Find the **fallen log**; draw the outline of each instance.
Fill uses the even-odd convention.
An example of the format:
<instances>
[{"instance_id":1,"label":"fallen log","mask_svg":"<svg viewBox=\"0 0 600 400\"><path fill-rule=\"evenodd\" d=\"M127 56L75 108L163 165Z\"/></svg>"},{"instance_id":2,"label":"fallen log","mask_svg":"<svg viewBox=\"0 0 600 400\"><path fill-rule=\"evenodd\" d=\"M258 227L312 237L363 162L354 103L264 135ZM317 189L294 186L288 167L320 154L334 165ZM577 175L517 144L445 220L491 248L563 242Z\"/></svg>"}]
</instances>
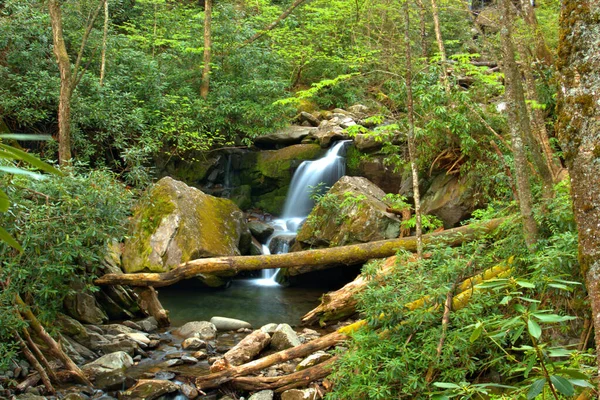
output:
<instances>
[{"instance_id":1,"label":"fallen log","mask_svg":"<svg viewBox=\"0 0 600 400\"><path fill-rule=\"evenodd\" d=\"M275 364L284 362L296 358L304 357L317 351L328 348L348 338L346 335L338 332L334 332L304 344L288 349L279 352L239 366L234 367L218 372L203 376L197 378L195 384L201 390L215 388L236 378L256 372Z\"/></svg>"},{"instance_id":2,"label":"fallen log","mask_svg":"<svg viewBox=\"0 0 600 400\"><path fill-rule=\"evenodd\" d=\"M149 286L158 287L170 285L185 279L193 278L201 274L211 274L227 271L233 273L256 270L284 268L294 268L293 275L304 273L324 266L353 265L363 263L370 259L388 257L395 254L399 250L416 251L416 237L407 237L332 248L309 250L285 254L250 256L237 256L197 259L186 262L167 272L159 273L107 274L95 280L95 285L112 285ZM423 236L423 243L430 243L436 241L445 241L448 245L455 246L478 237L495 229L503 222L505 218L498 218L478 224L469 225Z\"/></svg>"},{"instance_id":3,"label":"fallen log","mask_svg":"<svg viewBox=\"0 0 600 400\"><path fill-rule=\"evenodd\" d=\"M329 375L331 371L330 369L332 364L338 357L333 357L328 360L306 369L286 375L275 377L240 377L232 379L230 383L234 388L249 391L264 390L268 389L273 390L278 393L291 389L299 387L306 387L310 383L314 381L325 377Z\"/></svg>"}]
</instances>

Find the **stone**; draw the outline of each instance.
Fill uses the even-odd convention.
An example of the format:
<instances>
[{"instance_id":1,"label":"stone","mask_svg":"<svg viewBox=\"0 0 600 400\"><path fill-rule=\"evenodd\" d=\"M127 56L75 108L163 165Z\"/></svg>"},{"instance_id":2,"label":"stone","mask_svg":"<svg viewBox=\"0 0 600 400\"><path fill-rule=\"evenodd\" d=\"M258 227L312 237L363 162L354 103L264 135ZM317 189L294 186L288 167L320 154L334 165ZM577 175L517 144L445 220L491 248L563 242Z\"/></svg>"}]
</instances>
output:
<instances>
[{"instance_id":1,"label":"stone","mask_svg":"<svg viewBox=\"0 0 600 400\"><path fill-rule=\"evenodd\" d=\"M140 327L142 331L147 332L152 332L156 330L157 330L159 325L157 321L154 317L150 316L150 317L144 319L137 322L137 323Z\"/></svg>"},{"instance_id":2,"label":"stone","mask_svg":"<svg viewBox=\"0 0 600 400\"><path fill-rule=\"evenodd\" d=\"M199 393L197 389L193 386L189 384L183 383L181 384L180 385L180 390L183 395L188 399L194 399L198 397Z\"/></svg>"},{"instance_id":3,"label":"stone","mask_svg":"<svg viewBox=\"0 0 600 400\"><path fill-rule=\"evenodd\" d=\"M236 366L244 364L250 361L264 349L269 343L271 339L268 333L264 332L261 330L256 330L244 338L226 353L224 355L222 359L215 362L210 368L210 372L217 372L228 368L231 366Z\"/></svg>"},{"instance_id":4,"label":"stone","mask_svg":"<svg viewBox=\"0 0 600 400\"><path fill-rule=\"evenodd\" d=\"M115 337L111 340L106 342L101 342L96 344L96 348L100 351L105 354L120 352L124 352L128 354L132 357L139 348L139 346L136 341L127 337L120 336L122 337Z\"/></svg>"},{"instance_id":5,"label":"stone","mask_svg":"<svg viewBox=\"0 0 600 400\"><path fill-rule=\"evenodd\" d=\"M300 345L301 343L296 332L292 329L290 325L286 324L279 324L276 329L272 336L271 341L271 348L278 351L284 350L288 348L294 347Z\"/></svg>"},{"instance_id":6,"label":"stone","mask_svg":"<svg viewBox=\"0 0 600 400\"><path fill-rule=\"evenodd\" d=\"M338 198L333 207L329 204L318 204L311 212L298 233L293 250L299 250L307 248L339 246L396 238L399 234L401 221L397 216L386 211L387 206L381 199L386 195L381 189L365 178L344 176L326 194ZM289 275L300 273L301 267L287 269Z\"/></svg>"},{"instance_id":7,"label":"stone","mask_svg":"<svg viewBox=\"0 0 600 400\"><path fill-rule=\"evenodd\" d=\"M125 242L123 253L123 267L127 273L147 271L152 272L166 272L186 261L204 257L240 255L239 245L244 233L248 231L243 212L230 200L211 196L172 178L166 177L160 180L149 190L149 194L136 206L128 238ZM199 276L206 284L217 285L223 281L205 276ZM232 274L223 272L224 277Z\"/></svg>"},{"instance_id":8,"label":"stone","mask_svg":"<svg viewBox=\"0 0 600 400\"><path fill-rule=\"evenodd\" d=\"M33 394L29 393L25 393L16 397L16 400L46 400L47 398L43 396Z\"/></svg>"},{"instance_id":9,"label":"stone","mask_svg":"<svg viewBox=\"0 0 600 400\"><path fill-rule=\"evenodd\" d=\"M187 364L194 364L198 363L199 360L194 357L186 355L183 355L181 358L182 361Z\"/></svg>"},{"instance_id":10,"label":"stone","mask_svg":"<svg viewBox=\"0 0 600 400\"><path fill-rule=\"evenodd\" d=\"M250 246L249 255L263 255L263 249L262 245L257 239L253 237L252 241Z\"/></svg>"},{"instance_id":11,"label":"stone","mask_svg":"<svg viewBox=\"0 0 600 400\"><path fill-rule=\"evenodd\" d=\"M129 320L125 320L127 321L123 321L122 324L123 325L129 328L140 331L143 329L138 324L133 321Z\"/></svg>"},{"instance_id":12,"label":"stone","mask_svg":"<svg viewBox=\"0 0 600 400\"><path fill-rule=\"evenodd\" d=\"M72 292L65 297L64 304L64 308L68 315L83 323L92 324L101 324L108 321L108 317L104 311L99 306L94 296L86 291L83 283L79 282L75 282L71 284Z\"/></svg>"},{"instance_id":13,"label":"stone","mask_svg":"<svg viewBox=\"0 0 600 400\"><path fill-rule=\"evenodd\" d=\"M207 352L203 350L201 350L193 353L192 356L197 359L200 360L206 359L208 356Z\"/></svg>"},{"instance_id":14,"label":"stone","mask_svg":"<svg viewBox=\"0 0 600 400\"><path fill-rule=\"evenodd\" d=\"M106 334L111 335L127 334L131 333L140 332L136 330L121 324L108 324L101 327Z\"/></svg>"},{"instance_id":15,"label":"stone","mask_svg":"<svg viewBox=\"0 0 600 400\"><path fill-rule=\"evenodd\" d=\"M254 139L254 143L258 146L263 146L267 145L272 146L287 146L295 144L299 144L302 140L312 132L317 129L312 127L292 126L288 126L273 133L261 136Z\"/></svg>"},{"instance_id":16,"label":"stone","mask_svg":"<svg viewBox=\"0 0 600 400\"><path fill-rule=\"evenodd\" d=\"M320 122L320 121L317 117L310 113L305 111L301 111L298 118L300 122L308 122L310 126L317 127L319 126Z\"/></svg>"},{"instance_id":17,"label":"stone","mask_svg":"<svg viewBox=\"0 0 600 400\"><path fill-rule=\"evenodd\" d=\"M186 350L196 350L207 347L206 346L206 342L196 337L189 337L182 342L182 348Z\"/></svg>"},{"instance_id":18,"label":"stone","mask_svg":"<svg viewBox=\"0 0 600 400\"><path fill-rule=\"evenodd\" d=\"M79 343L83 345L89 344L90 340L89 335L85 327L78 321L68 316L63 314L59 314L55 321L59 327L61 332L77 341Z\"/></svg>"},{"instance_id":19,"label":"stone","mask_svg":"<svg viewBox=\"0 0 600 400\"><path fill-rule=\"evenodd\" d=\"M64 397L63 398L62 400L86 400L90 398L90 397L82 393L70 393Z\"/></svg>"},{"instance_id":20,"label":"stone","mask_svg":"<svg viewBox=\"0 0 600 400\"><path fill-rule=\"evenodd\" d=\"M260 221L248 221L248 227L251 233L256 239L262 243L265 243L268 238L273 234L274 228L270 225Z\"/></svg>"},{"instance_id":21,"label":"stone","mask_svg":"<svg viewBox=\"0 0 600 400\"><path fill-rule=\"evenodd\" d=\"M348 112L349 112L354 116L358 117L359 118L363 118L367 117L369 110L370 109L366 106L361 104L358 104L348 107Z\"/></svg>"},{"instance_id":22,"label":"stone","mask_svg":"<svg viewBox=\"0 0 600 400\"><path fill-rule=\"evenodd\" d=\"M271 335L274 334L278 326L278 324L274 323L271 323L264 325L260 328L262 331L267 333Z\"/></svg>"},{"instance_id":23,"label":"stone","mask_svg":"<svg viewBox=\"0 0 600 400\"><path fill-rule=\"evenodd\" d=\"M287 253L294 243L296 239L296 234L276 234L271 240L269 244L269 250L271 254L278 254Z\"/></svg>"},{"instance_id":24,"label":"stone","mask_svg":"<svg viewBox=\"0 0 600 400\"><path fill-rule=\"evenodd\" d=\"M295 370L300 371L313 366L321 363L331 358L332 355L323 351L319 351L312 354L304 359L296 366Z\"/></svg>"},{"instance_id":25,"label":"stone","mask_svg":"<svg viewBox=\"0 0 600 400\"><path fill-rule=\"evenodd\" d=\"M385 156L377 155L370 155L367 157L361 157L362 153L355 148L348 148L347 158L348 162L347 175L364 177L373 183L387 193L400 193L402 185L408 178L412 183L412 178L403 176L403 171L394 171L393 167L384 163ZM412 192L409 193L412 197Z\"/></svg>"},{"instance_id":26,"label":"stone","mask_svg":"<svg viewBox=\"0 0 600 400\"><path fill-rule=\"evenodd\" d=\"M333 141L339 140L343 140L348 139L348 136L343 128L338 124L342 121L338 118L334 117L333 119L321 121L319 128L304 139L309 140L314 140L319 144L321 148L326 148L330 146Z\"/></svg>"},{"instance_id":27,"label":"stone","mask_svg":"<svg viewBox=\"0 0 600 400\"><path fill-rule=\"evenodd\" d=\"M362 152L370 152L380 150L383 146L384 142L376 140L376 136L371 134L357 134L354 140L354 144L357 149Z\"/></svg>"},{"instance_id":28,"label":"stone","mask_svg":"<svg viewBox=\"0 0 600 400\"><path fill-rule=\"evenodd\" d=\"M237 319L215 316L211 318L210 322L215 326L218 331L230 331L237 330L241 328L252 328L251 324L245 321Z\"/></svg>"},{"instance_id":29,"label":"stone","mask_svg":"<svg viewBox=\"0 0 600 400\"><path fill-rule=\"evenodd\" d=\"M473 197L473 192L465 181L453 175L449 175L442 173L434 178L429 188L423 197L421 204L422 213L434 215L442 221L446 229L454 227L461 221L469 217L474 208L475 201Z\"/></svg>"},{"instance_id":30,"label":"stone","mask_svg":"<svg viewBox=\"0 0 600 400\"><path fill-rule=\"evenodd\" d=\"M81 369L91 379L95 381L97 387L101 388L124 382L125 378L123 372L134 364L134 362L130 355L122 351L108 354L101 357L96 360L82 366ZM97 383L102 382L100 385Z\"/></svg>"},{"instance_id":31,"label":"stone","mask_svg":"<svg viewBox=\"0 0 600 400\"><path fill-rule=\"evenodd\" d=\"M155 379L162 380L171 380L175 378L176 374L172 372L166 371L158 371L154 376Z\"/></svg>"},{"instance_id":32,"label":"stone","mask_svg":"<svg viewBox=\"0 0 600 400\"><path fill-rule=\"evenodd\" d=\"M257 392L250 396L248 400L273 400L274 392L271 390L263 390L258 392Z\"/></svg>"},{"instance_id":33,"label":"stone","mask_svg":"<svg viewBox=\"0 0 600 400\"><path fill-rule=\"evenodd\" d=\"M186 338L192 337L196 337L205 340L210 340L215 338L217 330L214 324L210 322L204 321L193 321L187 323L178 329L174 331L174 334Z\"/></svg>"},{"instance_id":34,"label":"stone","mask_svg":"<svg viewBox=\"0 0 600 400\"><path fill-rule=\"evenodd\" d=\"M302 389L304 390L296 389L292 389L285 391L281 394L281 400L317 400L318 398L316 389L312 388Z\"/></svg>"},{"instance_id":35,"label":"stone","mask_svg":"<svg viewBox=\"0 0 600 400\"><path fill-rule=\"evenodd\" d=\"M133 340L139 344L142 345L143 348L147 347L150 343L150 339L148 338L147 334L139 332L133 332L135 333L131 333L123 334L124 337L127 337ZM120 335L116 336L119 337Z\"/></svg>"},{"instance_id":36,"label":"stone","mask_svg":"<svg viewBox=\"0 0 600 400\"><path fill-rule=\"evenodd\" d=\"M141 399L148 400L153 400L158 398L163 395L179 390L179 386L176 384L167 380L156 380L139 380L136 385L124 391L120 392L119 397L120 400L137 400Z\"/></svg>"}]
</instances>

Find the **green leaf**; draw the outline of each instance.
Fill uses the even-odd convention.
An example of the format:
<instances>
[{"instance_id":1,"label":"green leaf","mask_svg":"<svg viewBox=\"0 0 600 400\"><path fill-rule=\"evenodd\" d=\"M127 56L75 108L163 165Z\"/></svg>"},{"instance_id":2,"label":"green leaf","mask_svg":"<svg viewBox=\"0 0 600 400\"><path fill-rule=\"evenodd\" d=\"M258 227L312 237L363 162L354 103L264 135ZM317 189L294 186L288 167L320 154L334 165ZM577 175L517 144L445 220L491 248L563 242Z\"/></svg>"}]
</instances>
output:
<instances>
[{"instance_id":1,"label":"green leaf","mask_svg":"<svg viewBox=\"0 0 600 400\"><path fill-rule=\"evenodd\" d=\"M0 139L16 140L23 141L46 141L52 139L52 136L48 135L36 134L16 134L12 133L10 134L0 134Z\"/></svg>"},{"instance_id":2,"label":"green leaf","mask_svg":"<svg viewBox=\"0 0 600 400\"><path fill-rule=\"evenodd\" d=\"M472 333L469 339L471 344L472 343L475 342L481 335L483 328L481 324L479 322L476 327Z\"/></svg>"},{"instance_id":3,"label":"green leaf","mask_svg":"<svg viewBox=\"0 0 600 400\"><path fill-rule=\"evenodd\" d=\"M445 382L434 382L433 385L437 387L448 389L458 389L461 387L458 385L453 383Z\"/></svg>"},{"instance_id":4,"label":"green leaf","mask_svg":"<svg viewBox=\"0 0 600 400\"><path fill-rule=\"evenodd\" d=\"M589 388L593 388L596 387L589 382L589 381L581 379L569 379L569 382L573 385L581 387Z\"/></svg>"},{"instance_id":5,"label":"green leaf","mask_svg":"<svg viewBox=\"0 0 600 400\"><path fill-rule=\"evenodd\" d=\"M577 319L575 318L577 317L569 316L563 316L555 314L549 314L533 313L532 315L536 318L543 322L551 323L556 322L560 322Z\"/></svg>"},{"instance_id":6,"label":"green leaf","mask_svg":"<svg viewBox=\"0 0 600 400\"><path fill-rule=\"evenodd\" d=\"M571 355L572 351L562 348L558 348L554 349L549 349L548 354L551 357L566 357Z\"/></svg>"},{"instance_id":7,"label":"green leaf","mask_svg":"<svg viewBox=\"0 0 600 400\"><path fill-rule=\"evenodd\" d=\"M577 369L560 369L560 373L568 376L575 379L586 380L590 379L589 378L586 374Z\"/></svg>"},{"instance_id":8,"label":"green leaf","mask_svg":"<svg viewBox=\"0 0 600 400\"><path fill-rule=\"evenodd\" d=\"M545 378L542 378L537 380L531 385L529 390L527 394L527 400L529 400L533 399L539 395L541 393L546 382Z\"/></svg>"},{"instance_id":9,"label":"green leaf","mask_svg":"<svg viewBox=\"0 0 600 400\"><path fill-rule=\"evenodd\" d=\"M49 164L42 161L36 157L30 154L10 146L0 143L0 149L8 153L13 155L17 158L24 161L37 168L46 172L61 176L65 175L60 171Z\"/></svg>"},{"instance_id":10,"label":"green leaf","mask_svg":"<svg viewBox=\"0 0 600 400\"><path fill-rule=\"evenodd\" d=\"M522 325L517 328L514 331L511 335L511 342L514 343L519 339L523 332L526 326Z\"/></svg>"},{"instance_id":11,"label":"green leaf","mask_svg":"<svg viewBox=\"0 0 600 400\"><path fill-rule=\"evenodd\" d=\"M19 243L7 232L4 228L0 227L0 241L4 241L6 243L10 246L20 251L22 253L23 249Z\"/></svg>"},{"instance_id":12,"label":"green leaf","mask_svg":"<svg viewBox=\"0 0 600 400\"><path fill-rule=\"evenodd\" d=\"M501 287L506 286L508 280L506 279L498 279L496 280L490 280L485 282L479 283L481 284L476 285L476 288L484 289L488 289Z\"/></svg>"},{"instance_id":13,"label":"green leaf","mask_svg":"<svg viewBox=\"0 0 600 400\"><path fill-rule=\"evenodd\" d=\"M528 330L529 334L536 339L540 338L542 332L541 328L537 322L530 318L527 322Z\"/></svg>"},{"instance_id":14,"label":"green leaf","mask_svg":"<svg viewBox=\"0 0 600 400\"><path fill-rule=\"evenodd\" d=\"M522 287L534 289L535 287L535 285L527 281L521 280L516 280L517 285L521 286Z\"/></svg>"},{"instance_id":15,"label":"green leaf","mask_svg":"<svg viewBox=\"0 0 600 400\"><path fill-rule=\"evenodd\" d=\"M0 166L0 171L1 171L12 174L28 176L34 179L39 180L45 179L44 175L17 167L4 166Z\"/></svg>"},{"instance_id":16,"label":"green leaf","mask_svg":"<svg viewBox=\"0 0 600 400\"><path fill-rule=\"evenodd\" d=\"M9 198L4 191L0 189L0 212L7 212L9 208L11 203Z\"/></svg>"},{"instance_id":17,"label":"green leaf","mask_svg":"<svg viewBox=\"0 0 600 400\"><path fill-rule=\"evenodd\" d=\"M550 378L552 383L556 389L558 391L562 394L566 396L570 396L574 395L575 391L573 386L568 380L563 377L556 375L551 375Z\"/></svg>"}]
</instances>

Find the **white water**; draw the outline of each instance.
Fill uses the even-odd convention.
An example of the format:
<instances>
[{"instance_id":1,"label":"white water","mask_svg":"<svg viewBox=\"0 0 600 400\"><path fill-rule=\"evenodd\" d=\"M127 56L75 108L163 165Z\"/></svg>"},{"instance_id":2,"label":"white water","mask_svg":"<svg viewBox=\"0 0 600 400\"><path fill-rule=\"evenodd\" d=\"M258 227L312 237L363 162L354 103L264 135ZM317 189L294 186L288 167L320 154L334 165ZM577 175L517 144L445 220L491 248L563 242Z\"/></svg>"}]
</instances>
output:
<instances>
[{"instance_id":1,"label":"white water","mask_svg":"<svg viewBox=\"0 0 600 400\"><path fill-rule=\"evenodd\" d=\"M311 198L311 193L318 184L324 183L326 187L330 187L345 174L346 161L345 157L345 150L350 141L338 141L331 147L323 158L312 161L304 161L298 168L292 178L284 206L282 218L274 220L270 224L274 227L275 231L263 246L263 254L282 254L288 252L290 240L284 240L296 235L300 225L308 215L314 206L314 202ZM276 277L280 270L266 269L262 271L261 279L254 280L257 285L270 286L278 285Z\"/></svg>"}]
</instances>

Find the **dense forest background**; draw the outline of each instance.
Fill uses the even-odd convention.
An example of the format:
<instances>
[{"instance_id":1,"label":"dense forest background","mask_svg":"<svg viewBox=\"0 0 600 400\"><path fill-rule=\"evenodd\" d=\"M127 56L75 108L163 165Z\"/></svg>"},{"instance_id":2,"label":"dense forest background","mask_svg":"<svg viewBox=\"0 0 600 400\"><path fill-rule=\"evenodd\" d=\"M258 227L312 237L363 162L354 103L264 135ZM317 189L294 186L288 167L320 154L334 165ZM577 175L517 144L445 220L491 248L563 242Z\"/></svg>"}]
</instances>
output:
<instances>
[{"instance_id":1,"label":"dense forest background","mask_svg":"<svg viewBox=\"0 0 600 400\"><path fill-rule=\"evenodd\" d=\"M593 45L598 43L598 6L584 1L468 0L320 0L184 1L144 0L6 0L0 4L0 114L2 189L0 196L4 244L1 249L2 352L10 358L19 353L16 330L33 322L14 309L29 304L43 325L49 325L72 289L71 282L76 271L86 271L88 290L108 240L122 240L133 199L164 172L161 168L170 160L198 160L221 148L252 147L255 138L292 123L300 112L316 113L363 103L370 111L365 123L346 129L349 136L367 135L382 143L387 164L411 174L415 182L435 169L462 176L477 192L479 208L474 219L508 218L500 234L454 248L423 248L427 257L383 284L377 281L359 300L371 328L356 334L353 350L342 356L333 376L335 387L329 398L415 398L426 393L444 398L517 397L591 395L596 375L593 328L600 326L597 291L598 129L593 122L598 96ZM453 316L452 330L442 309L403 310L407 299L427 293L444 302L468 274L509 260L516 276L488 283L484 294ZM417 192L412 200L417 236L422 232ZM30 165L60 175L41 181ZM61 172L30 157L30 153L60 168ZM364 271L376 277L373 264Z\"/></svg>"}]
</instances>

